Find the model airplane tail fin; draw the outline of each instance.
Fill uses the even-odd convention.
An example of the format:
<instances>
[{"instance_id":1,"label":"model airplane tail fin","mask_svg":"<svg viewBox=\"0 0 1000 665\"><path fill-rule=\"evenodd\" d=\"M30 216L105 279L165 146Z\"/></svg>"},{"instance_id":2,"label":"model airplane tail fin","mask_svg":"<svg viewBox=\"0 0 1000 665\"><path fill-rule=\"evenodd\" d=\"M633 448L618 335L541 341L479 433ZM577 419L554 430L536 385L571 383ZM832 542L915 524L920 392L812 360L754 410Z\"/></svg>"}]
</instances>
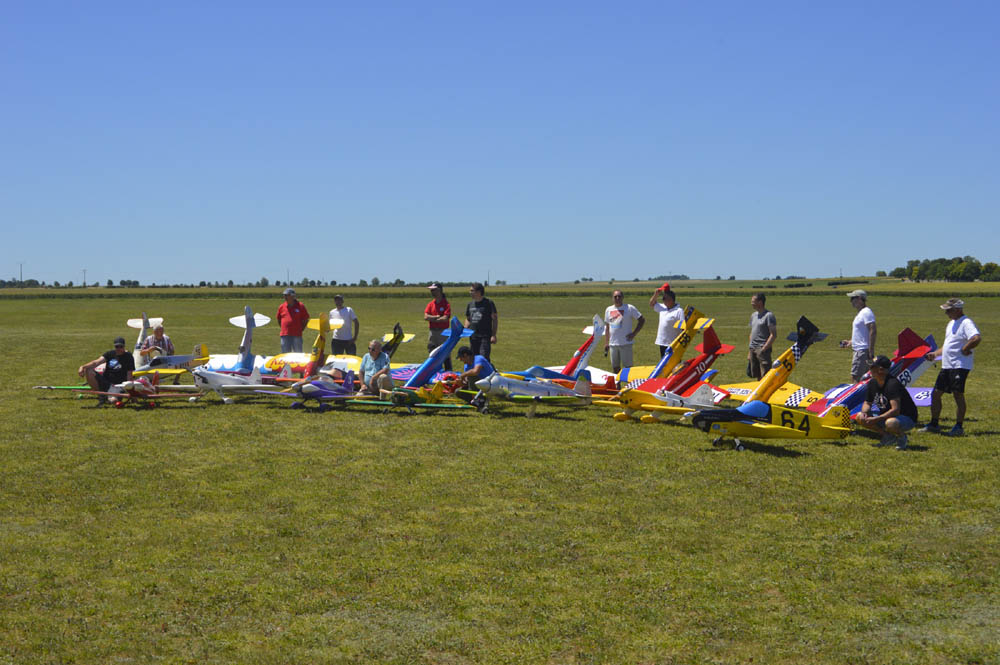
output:
<instances>
[{"instance_id":1,"label":"model airplane tail fin","mask_svg":"<svg viewBox=\"0 0 1000 665\"><path fill-rule=\"evenodd\" d=\"M698 384L695 390L685 397L685 402L697 406L699 405L709 407L714 406L715 402L714 396L715 394L711 387L706 383L703 382Z\"/></svg>"},{"instance_id":2,"label":"model airplane tail fin","mask_svg":"<svg viewBox=\"0 0 1000 665\"><path fill-rule=\"evenodd\" d=\"M349 390L353 391L355 388L355 375L353 370L348 370L343 380L342 384L345 390Z\"/></svg>"},{"instance_id":3,"label":"model airplane tail fin","mask_svg":"<svg viewBox=\"0 0 1000 665\"><path fill-rule=\"evenodd\" d=\"M573 388L574 392L582 396L588 397L592 396L590 376L589 372L581 371Z\"/></svg>"},{"instance_id":4,"label":"model airplane tail fin","mask_svg":"<svg viewBox=\"0 0 1000 665\"><path fill-rule=\"evenodd\" d=\"M257 384L261 383L261 376L259 367L255 365L250 373L249 378L249 382L253 384Z\"/></svg>"},{"instance_id":5,"label":"model airplane tail fin","mask_svg":"<svg viewBox=\"0 0 1000 665\"><path fill-rule=\"evenodd\" d=\"M290 362L285 362L280 371L277 375L277 378L282 379L292 378L293 376L292 366ZM307 369L306 377L310 375ZM259 369L257 373L259 377Z\"/></svg>"},{"instance_id":6,"label":"model airplane tail fin","mask_svg":"<svg viewBox=\"0 0 1000 665\"><path fill-rule=\"evenodd\" d=\"M897 339L898 347L893 356L895 358L902 358L915 349L925 346L924 340L911 329L907 327L898 334Z\"/></svg>"},{"instance_id":7,"label":"model airplane tail fin","mask_svg":"<svg viewBox=\"0 0 1000 665\"><path fill-rule=\"evenodd\" d=\"M850 411L846 406L838 405L826 409L820 416L821 424L826 427L837 429L845 429L849 431L852 429Z\"/></svg>"},{"instance_id":8,"label":"model airplane tail fin","mask_svg":"<svg viewBox=\"0 0 1000 665\"><path fill-rule=\"evenodd\" d=\"M193 355L195 359L208 358L209 356L208 350L206 344L201 343L199 344L195 344L193 350Z\"/></svg>"},{"instance_id":9,"label":"model airplane tail fin","mask_svg":"<svg viewBox=\"0 0 1000 665\"><path fill-rule=\"evenodd\" d=\"M702 353L711 354L721 347L721 343L713 327L709 327L703 331L703 342L696 346L696 350Z\"/></svg>"}]
</instances>

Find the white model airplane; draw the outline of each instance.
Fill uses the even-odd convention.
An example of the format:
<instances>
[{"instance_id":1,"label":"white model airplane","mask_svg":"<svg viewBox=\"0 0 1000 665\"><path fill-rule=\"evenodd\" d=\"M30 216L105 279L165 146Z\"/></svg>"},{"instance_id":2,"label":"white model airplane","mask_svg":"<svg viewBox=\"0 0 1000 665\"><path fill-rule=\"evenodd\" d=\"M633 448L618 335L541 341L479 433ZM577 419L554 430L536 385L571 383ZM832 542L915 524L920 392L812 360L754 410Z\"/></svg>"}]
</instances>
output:
<instances>
[{"instance_id":1,"label":"white model airplane","mask_svg":"<svg viewBox=\"0 0 1000 665\"><path fill-rule=\"evenodd\" d=\"M252 334L255 327L265 324L271 320L263 315L253 313L250 307L246 305L243 317L232 317L230 322L245 329L240 351L235 360L231 370L221 371L210 369L211 364L196 367L190 370L194 380L195 387L202 392L215 392L225 404L230 404L234 401L226 394L237 393L252 393L258 390L280 390L282 386L272 383L262 384L260 366L252 352ZM281 374L282 378L291 378L291 367L286 365ZM195 402L199 396L192 396L189 401Z\"/></svg>"},{"instance_id":2,"label":"white model airplane","mask_svg":"<svg viewBox=\"0 0 1000 665\"><path fill-rule=\"evenodd\" d=\"M592 403L590 375L586 369L578 373L576 383L572 389L548 380L522 380L504 377L498 371L474 383L479 391L471 403L475 406L480 398L491 399L500 399L517 403L530 405L526 417L533 417L539 404L558 406L586 406ZM480 404L481 410L485 411L485 406Z\"/></svg>"}]
</instances>

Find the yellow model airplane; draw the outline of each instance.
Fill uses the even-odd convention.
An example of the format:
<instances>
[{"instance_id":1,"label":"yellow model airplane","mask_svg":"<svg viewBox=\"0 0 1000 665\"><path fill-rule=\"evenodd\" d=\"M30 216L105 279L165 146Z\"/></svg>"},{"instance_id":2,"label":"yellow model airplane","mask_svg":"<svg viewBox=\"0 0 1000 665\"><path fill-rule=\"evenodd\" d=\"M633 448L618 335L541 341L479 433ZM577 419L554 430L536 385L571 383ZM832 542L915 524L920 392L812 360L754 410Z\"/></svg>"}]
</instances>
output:
<instances>
[{"instance_id":1,"label":"yellow model airplane","mask_svg":"<svg viewBox=\"0 0 1000 665\"><path fill-rule=\"evenodd\" d=\"M651 378L666 377L674 370L683 357L695 334L708 328L714 323L714 318L707 318L692 306L688 306L685 310L685 319L674 326L682 330L668 347L658 364L654 366L639 366L623 368L617 377L619 387L624 388L630 384L637 385L636 381L643 381Z\"/></svg>"},{"instance_id":2,"label":"yellow model airplane","mask_svg":"<svg viewBox=\"0 0 1000 665\"><path fill-rule=\"evenodd\" d=\"M745 449L739 438L792 438L837 439L845 437L852 431L849 410L839 407L835 407L820 415L773 401L779 390L786 385L788 376L811 344L826 337L804 316L798 320L796 333L790 336L794 344L775 361L772 368L760 381L750 385L743 396L744 404L736 409L706 409L689 414L694 427L716 436L714 443L720 443L725 436L733 437L737 451ZM795 386L796 390L805 393L803 400L812 392ZM738 389L740 386L724 386L726 390ZM806 404L801 400L797 403L805 408ZM793 399L790 395L785 402Z\"/></svg>"},{"instance_id":3,"label":"yellow model airplane","mask_svg":"<svg viewBox=\"0 0 1000 665\"><path fill-rule=\"evenodd\" d=\"M731 399L739 401L760 401L788 407L806 407L824 397L823 393L819 393L788 382L789 376L808 347L813 343L825 339L827 335L819 332L819 329L803 316L798 320L796 332L789 335L789 340L793 341L793 345L778 357L771 369L758 381L734 384L723 385L719 387L728 392Z\"/></svg>"},{"instance_id":4,"label":"yellow model airplane","mask_svg":"<svg viewBox=\"0 0 1000 665\"><path fill-rule=\"evenodd\" d=\"M724 438L732 437L736 450L744 450L741 438L762 439L843 439L853 431L849 408L842 406L831 407L822 416L808 411L769 404L759 401L751 401L736 409L696 412L692 418L692 424L699 429L714 436L714 444L721 443ZM736 413L736 419L718 419L726 410Z\"/></svg>"}]
</instances>

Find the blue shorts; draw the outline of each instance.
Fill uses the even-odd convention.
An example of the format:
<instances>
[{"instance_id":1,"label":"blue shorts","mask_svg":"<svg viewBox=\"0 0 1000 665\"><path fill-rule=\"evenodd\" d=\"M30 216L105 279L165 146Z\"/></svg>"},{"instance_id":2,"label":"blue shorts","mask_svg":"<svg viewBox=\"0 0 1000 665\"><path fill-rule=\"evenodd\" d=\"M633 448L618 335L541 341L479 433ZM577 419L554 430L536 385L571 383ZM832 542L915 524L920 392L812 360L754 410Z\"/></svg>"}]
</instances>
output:
<instances>
[{"instance_id":1,"label":"blue shorts","mask_svg":"<svg viewBox=\"0 0 1000 665\"><path fill-rule=\"evenodd\" d=\"M916 422L912 419L907 416L903 415L897 415L895 417L899 424L900 431L905 432L912 430L916 426Z\"/></svg>"}]
</instances>

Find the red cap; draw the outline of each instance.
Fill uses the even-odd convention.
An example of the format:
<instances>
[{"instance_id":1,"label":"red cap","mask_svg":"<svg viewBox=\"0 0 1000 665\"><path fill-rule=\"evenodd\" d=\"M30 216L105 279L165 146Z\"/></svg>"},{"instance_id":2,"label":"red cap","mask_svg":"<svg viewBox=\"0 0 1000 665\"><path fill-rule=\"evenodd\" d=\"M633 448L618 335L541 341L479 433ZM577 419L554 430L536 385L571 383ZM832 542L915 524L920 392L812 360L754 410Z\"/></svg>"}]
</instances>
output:
<instances>
[{"instance_id":1,"label":"red cap","mask_svg":"<svg viewBox=\"0 0 1000 665\"><path fill-rule=\"evenodd\" d=\"M670 290L670 286L669 282L665 282L656 290L659 291L666 291Z\"/></svg>"}]
</instances>

